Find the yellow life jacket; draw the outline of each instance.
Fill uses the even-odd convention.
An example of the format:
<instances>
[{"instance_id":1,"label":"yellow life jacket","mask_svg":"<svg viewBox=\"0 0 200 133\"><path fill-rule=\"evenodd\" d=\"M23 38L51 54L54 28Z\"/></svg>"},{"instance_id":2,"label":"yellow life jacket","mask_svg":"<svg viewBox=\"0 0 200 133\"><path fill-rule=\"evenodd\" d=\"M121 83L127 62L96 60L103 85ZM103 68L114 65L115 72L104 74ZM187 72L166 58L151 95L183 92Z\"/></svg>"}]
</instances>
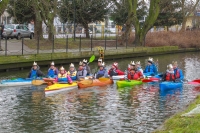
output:
<instances>
[{"instance_id":1,"label":"yellow life jacket","mask_svg":"<svg viewBox=\"0 0 200 133\"><path fill-rule=\"evenodd\" d=\"M76 76L77 72L78 71L74 71L72 72L68 71L68 75L72 76Z\"/></svg>"},{"instance_id":2,"label":"yellow life jacket","mask_svg":"<svg viewBox=\"0 0 200 133\"><path fill-rule=\"evenodd\" d=\"M58 75L58 78L66 78L67 77L67 73L61 74L60 72Z\"/></svg>"}]
</instances>

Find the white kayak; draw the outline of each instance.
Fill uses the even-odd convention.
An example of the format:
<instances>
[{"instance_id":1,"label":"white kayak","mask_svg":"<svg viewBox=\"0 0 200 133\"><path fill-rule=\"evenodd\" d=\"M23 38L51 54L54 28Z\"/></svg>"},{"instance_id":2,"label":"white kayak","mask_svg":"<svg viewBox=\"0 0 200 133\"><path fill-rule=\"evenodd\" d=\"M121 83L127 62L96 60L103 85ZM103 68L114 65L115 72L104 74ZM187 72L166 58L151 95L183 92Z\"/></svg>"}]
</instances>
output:
<instances>
[{"instance_id":1,"label":"white kayak","mask_svg":"<svg viewBox=\"0 0 200 133\"><path fill-rule=\"evenodd\" d=\"M126 77L126 75L120 75L116 76L112 76L113 81L114 80L117 80L122 79Z\"/></svg>"},{"instance_id":2,"label":"white kayak","mask_svg":"<svg viewBox=\"0 0 200 133\"><path fill-rule=\"evenodd\" d=\"M9 86L18 86L27 85L31 85L31 81L34 79L19 78L17 78L15 79L1 80L0 83L0 87Z\"/></svg>"}]
</instances>

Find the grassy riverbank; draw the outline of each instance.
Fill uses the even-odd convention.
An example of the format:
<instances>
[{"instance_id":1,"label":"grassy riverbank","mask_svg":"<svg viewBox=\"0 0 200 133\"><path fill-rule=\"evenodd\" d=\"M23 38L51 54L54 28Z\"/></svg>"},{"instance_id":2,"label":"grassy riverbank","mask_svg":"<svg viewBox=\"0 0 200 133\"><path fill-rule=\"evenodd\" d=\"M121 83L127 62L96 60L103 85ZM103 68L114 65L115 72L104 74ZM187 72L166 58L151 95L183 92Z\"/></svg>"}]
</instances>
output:
<instances>
[{"instance_id":1,"label":"grassy riverbank","mask_svg":"<svg viewBox=\"0 0 200 133\"><path fill-rule=\"evenodd\" d=\"M181 116L182 114L187 113L193 109L199 104L200 104L200 94L193 103L189 105L187 109L185 111L178 113L170 118L171 119L166 120L161 129L156 130L154 133L200 133L200 114L195 115L191 117L185 117Z\"/></svg>"}]
</instances>

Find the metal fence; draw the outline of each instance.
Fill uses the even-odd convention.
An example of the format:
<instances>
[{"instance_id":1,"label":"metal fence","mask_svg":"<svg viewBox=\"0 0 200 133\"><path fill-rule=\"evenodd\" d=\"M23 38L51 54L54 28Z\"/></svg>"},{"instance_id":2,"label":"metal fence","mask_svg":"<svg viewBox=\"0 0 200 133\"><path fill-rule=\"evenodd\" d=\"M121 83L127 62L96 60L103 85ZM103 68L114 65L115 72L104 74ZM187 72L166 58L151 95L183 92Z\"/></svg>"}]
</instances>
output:
<instances>
[{"instance_id":1,"label":"metal fence","mask_svg":"<svg viewBox=\"0 0 200 133\"><path fill-rule=\"evenodd\" d=\"M113 26L109 26L105 27L102 25L98 25L100 26L94 25L90 26L90 39L86 39L85 37L85 33L82 28L77 26L76 31L75 38L73 32L73 28L72 26L70 30L70 25L61 25L57 25L56 31L57 31L55 35L53 35L52 39L48 41L48 29L43 29L44 33L42 38L36 37L38 38L33 39L23 38L21 40L13 39L8 39L4 38L2 40L0 36L0 56L17 55L37 54L44 53L48 53L69 52L94 51L99 47L101 47L105 49L103 50L118 49L124 49L135 46L131 43L134 41L134 28L132 28L132 37L129 38L127 37L126 41L122 43L122 36L121 38L122 32L123 32L122 27ZM162 31L165 30L165 27L159 27L155 28L154 26L149 32L149 33ZM176 30L177 28L176 26L175 28L171 28L171 30ZM63 29L61 29L61 26L62 26Z\"/></svg>"}]
</instances>

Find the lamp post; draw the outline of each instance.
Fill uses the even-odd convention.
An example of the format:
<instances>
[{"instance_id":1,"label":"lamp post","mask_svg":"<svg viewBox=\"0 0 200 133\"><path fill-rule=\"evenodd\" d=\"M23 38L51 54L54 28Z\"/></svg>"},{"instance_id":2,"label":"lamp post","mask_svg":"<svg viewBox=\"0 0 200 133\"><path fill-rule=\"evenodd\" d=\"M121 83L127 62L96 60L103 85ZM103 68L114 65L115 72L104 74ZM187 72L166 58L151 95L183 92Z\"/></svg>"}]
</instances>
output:
<instances>
[{"instance_id":1,"label":"lamp post","mask_svg":"<svg viewBox=\"0 0 200 133\"><path fill-rule=\"evenodd\" d=\"M74 36L74 40L75 42L76 32L75 34L76 28L75 23L76 13L76 9L75 0L69 0L69 4L72 4L73 1L73 9L74 7L73 11L74 9L73 19L73 23L74 27L73 32Z\"/></svg>"}]
</instances>

